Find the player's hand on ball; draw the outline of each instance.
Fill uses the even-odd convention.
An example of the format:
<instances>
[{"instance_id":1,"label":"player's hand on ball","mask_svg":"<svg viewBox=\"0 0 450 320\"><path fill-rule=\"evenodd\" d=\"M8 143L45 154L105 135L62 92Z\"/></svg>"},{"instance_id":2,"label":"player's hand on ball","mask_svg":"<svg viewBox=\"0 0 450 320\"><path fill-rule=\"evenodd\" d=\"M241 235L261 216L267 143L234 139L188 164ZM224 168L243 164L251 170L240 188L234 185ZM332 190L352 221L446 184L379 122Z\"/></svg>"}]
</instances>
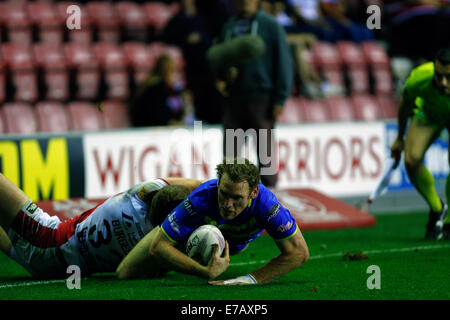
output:
<instances>
[{"instance_id":1,"label":"player's hand on ball","mask_svg":"<svg viewBox=\"0 0 450 320\"><path fill-rule=\"evenodd\" d=\"M213 279L217 277L225 271L229 266L230 259L229 254L229 246L227 241L226 240L223 256L220 256L219 250L219 246L218 245L214 245L214 253L213 253L209 262L207 266L208 270L208 274L210 279Z\"/></svg>"}]
</instances>

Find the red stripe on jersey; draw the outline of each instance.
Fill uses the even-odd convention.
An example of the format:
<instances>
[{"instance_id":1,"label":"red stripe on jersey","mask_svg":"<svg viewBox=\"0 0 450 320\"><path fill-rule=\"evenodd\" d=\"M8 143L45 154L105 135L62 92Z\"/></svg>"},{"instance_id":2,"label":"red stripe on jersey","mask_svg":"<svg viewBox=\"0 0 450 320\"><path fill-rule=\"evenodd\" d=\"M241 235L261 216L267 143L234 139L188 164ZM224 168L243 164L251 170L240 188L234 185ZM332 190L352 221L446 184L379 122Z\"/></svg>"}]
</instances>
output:
<instances>
[{"instance_id":1,"label":"red stripe on jersey","mask_svg":"<svg viewBox=\"0 0 450 320\"><path fill-rule=\"evenodd\" d=\"M46 227L35 220L29 215L21 210L18 213L11 224L11 228L34 246L41 248L46 248L59 247L70 239L74 233L77 224L83 221L93 213L97 207L104 203L102 202L93 208L86 211L80 215L66 221L60 223L57 228Z\"/></svg>"}]
</instances>

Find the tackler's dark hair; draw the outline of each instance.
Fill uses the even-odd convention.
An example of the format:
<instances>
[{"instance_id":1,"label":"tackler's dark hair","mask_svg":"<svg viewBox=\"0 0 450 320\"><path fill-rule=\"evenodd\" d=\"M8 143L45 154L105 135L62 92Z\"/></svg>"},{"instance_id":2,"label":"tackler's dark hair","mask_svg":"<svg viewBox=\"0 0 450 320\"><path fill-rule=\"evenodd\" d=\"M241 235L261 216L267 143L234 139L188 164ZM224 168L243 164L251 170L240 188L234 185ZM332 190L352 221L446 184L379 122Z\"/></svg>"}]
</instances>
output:
<instances>
[{"instance_id":1,"label":"tackler's dark hair","mask_svg":"<svg viewBox=\"0 0 450 320\"><path fill-rule=\"evenodd\" d=\"M178 185L170 185L163 188L157 192L153 199L151 203L149 214L150 223L154 226L161 224L171 211L173 211L190 193L190 189L184 186Z\"/></svg>"}]
</instances>

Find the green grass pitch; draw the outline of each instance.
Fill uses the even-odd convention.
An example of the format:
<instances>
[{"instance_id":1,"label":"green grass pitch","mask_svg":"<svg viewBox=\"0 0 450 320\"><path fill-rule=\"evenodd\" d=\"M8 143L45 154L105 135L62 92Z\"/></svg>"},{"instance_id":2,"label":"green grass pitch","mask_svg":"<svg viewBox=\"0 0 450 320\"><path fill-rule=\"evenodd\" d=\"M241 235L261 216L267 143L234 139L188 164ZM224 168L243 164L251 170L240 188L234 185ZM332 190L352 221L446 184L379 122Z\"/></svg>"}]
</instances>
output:
<instances>
[{"instance_id":1,"label":"green grass pitch","mask_svg":"<svg viewBox=\"0 0 450 320\"><path fill-rule=\"evenodd\" d=\"M0 253L0 300L15 299L80 299L181 300L271 300L362 299L366 300L429 299L446 300L450 299L450 241L429 241L423 240L427 215L423 213L377 215L377 224L373 227L354 229L311 231L304 232L304 236L309 246L311 258L307 263L295 271L268 285L236 287L216 287L208 285L205 280L196 277L170 272L163 278L147 280L120 281L115 279L113 274L99 274L81 280L81 289L68 290L65 280L47 281L32 280L25 270ZM253 242L245 252L231 258L231 267L219 278L224 279L243 275L257 268L279 252L270 237L263 235ZM372 275L366 271L370 265L377 265L380 269L381 288L369 290L367 286L367 279ZM367 259L353 261L343 260L344 253L361 251L367 255Z\"/></svg>"}]
</instances>

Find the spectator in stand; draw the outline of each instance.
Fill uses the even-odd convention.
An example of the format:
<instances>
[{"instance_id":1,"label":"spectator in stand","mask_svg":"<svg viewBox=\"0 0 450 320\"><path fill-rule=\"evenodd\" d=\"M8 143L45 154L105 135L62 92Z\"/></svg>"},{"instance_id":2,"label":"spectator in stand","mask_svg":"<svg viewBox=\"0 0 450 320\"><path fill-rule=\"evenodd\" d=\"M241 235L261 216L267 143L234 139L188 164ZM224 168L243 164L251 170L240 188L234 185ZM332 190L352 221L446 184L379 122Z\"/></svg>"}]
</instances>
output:
<instances>
[{"instance_id":1,"label":"spectator in stand","mask_svg":"<svg viewBox=\"0 0 450 320\"><path fill-rule=\"evenodd\" d=\"M315 35L318 40L324 41L335 42L343 40L350 40L358 43L360 42L374 39L373 33L364 25L355 22L349 19L346 15L346 8L344 0L284 0L287 14L295 24L286 26L286 32L291 33L311 33Z\"/></svg>"},{"instance_id":2,"label":"spectator in stand","mask_svg":"<svg viewBox=\"0 0 450 320\"><path fill-rule=\"evenodd\" d=\"M132 99L130 106L130 117L133 125L138 127L145 126L184 125L185 106L186 96L190 95L184 88L181 82L177 81L176 66L174 60L168 55L165 54L160 56L152 73L140 86Z\"/></svg>"},{"instance_id":3,"label":"spectator in stand","mask_svg":"<svg viewBox=\"0 0 450 320\"><path fill-rule=\"evenodd\" d=\"M449 45L450 33L450 0L411 0L405 1L389 0L384 1L386 15L388 16L389 39L390 51L390 55L406 56L414 60L418 64L432 59L435 53L438 49Z\"/></svg>"},{"instance_id":4,"label":"spectator in stand","mask_svg":"<svg viewBox=\"0 0 450 320\"><path fill-rule=\"evenodd\" d=\"M225 47L231 43L237 44L241 40L253 36L253 45L257 42L255 38L260 39L264 46L264 52L250 60L237 62L228 68L224 79L218 78L216 84L219 89L226 97L223 122L224 132L226 138L227 129L235 130L240 129L244 130L253 129L257 132L256 143L258 152L260 169L267 167L271 168L274 164L275 150L272 149L273 135L273 128L278 117L282 112L285 101L291 93L293 74L293 61L283 28L276 22L275 18L259 9L259 0L233 0L237 14L230 18L223 28L220 41ZM276 174L261 174L261 182L268 187L275 187L277 180ZM227 149L234 146L227 146L225 137L224 144L224 152L226 156L231 158L237 155L227 154ZM240 152L240 147L235 144L233 153ZM264 135L259 136L260 129L266 130ZM261 150L260 146L265 146L265 152ZM266 161L262 161L261 155L265 156ZM235 54L228 54L228 56L235 56ZM238 46L236 51L241 52ZM247 54L252 50L246 50ZM261 143L258 139L264 139Z\"/></svg>"},{"instance_id":5,"label":"spectator in stand","mask_svg":"<svg viewBox=\"0 0 450 320\"><path fill-rule=\"evenodd\" d=\"M219 102L219 94L214 85L213 76L205 57L206 52L212 44L212 36L206 20L199 12L197 6L198 0L182 0L180 11L169 22L163 31L160 39L164 42L175 45L181 48L186 63L185 72L186 81L189 88L193 95L193 101L195 108L195 114L197 119L211 123L220 123L221 119L221 110Z\"/></svg>"}]
</instances>

